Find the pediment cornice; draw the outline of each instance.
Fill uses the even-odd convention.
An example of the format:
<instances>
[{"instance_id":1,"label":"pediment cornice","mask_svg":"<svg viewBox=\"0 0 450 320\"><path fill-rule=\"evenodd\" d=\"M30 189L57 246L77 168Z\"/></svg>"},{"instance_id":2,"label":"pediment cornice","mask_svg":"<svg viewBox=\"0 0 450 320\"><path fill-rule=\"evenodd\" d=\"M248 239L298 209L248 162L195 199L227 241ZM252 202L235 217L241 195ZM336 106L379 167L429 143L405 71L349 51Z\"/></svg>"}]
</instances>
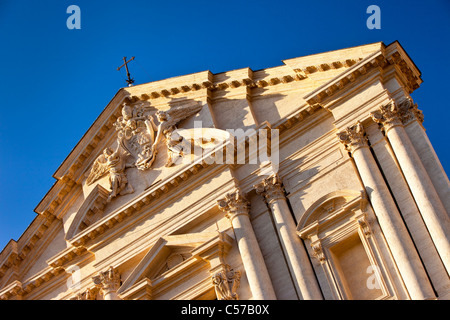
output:
<instances>
[{"instance_id":1,"label":"pediment cornice","mask_svg":"<svg viewBox=\"0 0 450 320\"><path fill-rule=\"evenodd\" d=\"M15 266L20 266L21 264L32 251L38 242L44 235L44 233L48 230L55 218L49 214L44 216L36 216L33 221L27 229L21 236L18 241L10 240L7 245L2 251L0 255L0 280L9 270Z\"/></svg>"},{"instance_id":2,"label":"pediment cornice","mask_svg":"<svg viewBox=\"0 0 450 320\"><path fill-rule=\"evenodd\" d=\"M66 239L69 241L79 232L87 228L98 220L100 220L104 211L109 193L109 191L99 184L96 184L82 204L66 234Z\"/></svg>"},{"instance_id":3,"label":"pediment cornice","mask_svg":"<svg viewBox=\"0 0 450 320\"><path fill-rule=\"evenodd\" d=\"M406 87L410 94L419 87L422 81L420 72L398 42L395 42L386 47L382 47L377 51L366 57L339 75L307 94L304 99L311 105L323 104L332 96L346 89L354 83L360 78L374 70L379 70L380 74L382 70L389 66L394 66L402 77Z\"/></svg>"},{"instance_id":4,"label":"pediment cornice","mask_svg":"<svg viewBox=\"0 0 450 320\"><path fill-rule=\"evenodd\" d=\"M213 272L224 265L224 259L232 245L233 239L225 233L216 231L218 232L208 232L177 235L171 235L159 238L124 282L117 292L123 299L132 299L138 297L152 298L156 292L169 288L172 283L189 279L194 274L205 268L211 272ZM171 255L173 248L181 248L185 247L189 253L189 257L179 261L167 270L159 271L162 262L166 261ZM205 277L210 287L214 286L208 277Z\"/></svg>"}]
</instances>

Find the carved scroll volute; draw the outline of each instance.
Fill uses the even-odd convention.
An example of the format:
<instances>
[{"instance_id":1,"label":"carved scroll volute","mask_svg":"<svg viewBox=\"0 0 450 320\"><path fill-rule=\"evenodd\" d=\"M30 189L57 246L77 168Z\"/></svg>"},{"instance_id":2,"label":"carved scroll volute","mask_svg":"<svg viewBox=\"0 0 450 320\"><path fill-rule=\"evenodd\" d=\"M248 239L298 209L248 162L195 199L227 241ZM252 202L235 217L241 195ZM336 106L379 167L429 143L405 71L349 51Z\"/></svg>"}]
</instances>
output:
<instances>
[{"instance_id":1,"label":"carved scroll volute","mask_svg":"<svg viewBox=\"0 0 450 320\"><path fill-rule=\"evenodd\" d=\"M220 271L213 274L211 279L215 289L216 295L218 300L239 300L239 297L237 293L237 288L238 290L240 284L241 272L234 270L227 264L225 264Z\"/></svg>"},{"instance_id":2,"label":"carved scroll volute","mask_svg":"<svg viewBox=\"0 0 450 320\"><path fill-rule=\"evenodd\" d=\"M243 215L248 215L249 209L249 203L245 196L240 189L237 189L236 192L226 194L224 199L218 201L218 205L219 209L225 212L227 216L231 221L235 216L245 214Z\"/></svg>"},{"instance_id":3,"label":"carved scroll volute","mask_svg":"<svg viewBox=\"0 0 450 320\"><path fill-rule=\"evenodd\" d=\"M318 260L320 264L324 264L326 262L326 258L320 240L318 240L316 241L311 243L312 252L314 257Z\"/></svg>"},{"instance_id":4,"label":"carved scroll volute","mask_svg":"<svg viewBox=\"0 0 450 320\"><path fill-rule=\"evenodd\" d=\"M363 126L359 121L354 125L349 127L342 131L337 134L339 141L345 145L346 150L352 153L356 151L357 149L368 146L368 142L364 130Z\"/></svg>"},{"instance_id":5,"label":"carved scroll volute","mask_svg":"<svg viewBox=\"0 0 450 320\"><path fill-rule=\"evenodd\" d=\"M381 124L383 126L383 130L387 131L395 126L401 125L405 125L412 121L416 120L420 123L424 122L423 121L423 115L422 111L418 110L417 105L413 103L411 99L407 98L397 104L393 101L387 104L382 106L377 110L371 113L370 114L374 122Z\"/></svg>"},{"instance_id":6,"label":"carved scroll volute","mask_svg":"<svg viewBox=\"0 0 450 320\"><path fill-rule=\"evenodd\" d=\"M274 174L266 178L260 183L254 186L257 193L263 195L268 204L272 202L276 200L285 198L284 189L283 184L282 186L282 181L278 174Z\"/></svg>"},{"instance_id":7,"label":"carved scroll volute","mask_svg":"<svg viewBox=\"0 0 450 320\"><path fill-rule=\"evenodd\" d=\"M101 289L106 301L108 298L107 296L114 296L114 298L110 299L109 300L113 300L116 296L116 293L119 288L121 284L121 278L120 274L117 270L111 267L105 272L100 272L98 276L97 276L92 279L97 288Z\"/></svg>"}]
</instances>

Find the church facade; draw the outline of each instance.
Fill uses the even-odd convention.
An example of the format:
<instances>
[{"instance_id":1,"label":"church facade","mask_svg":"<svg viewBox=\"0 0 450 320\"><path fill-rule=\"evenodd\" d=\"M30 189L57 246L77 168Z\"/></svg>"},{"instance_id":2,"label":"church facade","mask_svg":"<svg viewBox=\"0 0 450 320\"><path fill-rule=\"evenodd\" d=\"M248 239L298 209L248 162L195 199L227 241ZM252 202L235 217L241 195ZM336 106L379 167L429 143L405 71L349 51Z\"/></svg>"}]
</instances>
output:
<instances>
[{"instance_id":1,"label":"church facade","mask_svg":"<svg viewBox=\"0 0 450 320\"><path fill-rule=\"evenodd\" d=\"M379 299L418 300L450 298L450 183L425 132L423 114L409 95L421 85L421 72L398 42L387 45L380 42L356 47L285 60L281 66L254 71L246 68L216 74L206 71L128 87L119 90L54 174L55 183L35 209L37 216L17 241L11 240L0 254L0 300L276 300L374 300Z\"/></svg>"}]
</instances>

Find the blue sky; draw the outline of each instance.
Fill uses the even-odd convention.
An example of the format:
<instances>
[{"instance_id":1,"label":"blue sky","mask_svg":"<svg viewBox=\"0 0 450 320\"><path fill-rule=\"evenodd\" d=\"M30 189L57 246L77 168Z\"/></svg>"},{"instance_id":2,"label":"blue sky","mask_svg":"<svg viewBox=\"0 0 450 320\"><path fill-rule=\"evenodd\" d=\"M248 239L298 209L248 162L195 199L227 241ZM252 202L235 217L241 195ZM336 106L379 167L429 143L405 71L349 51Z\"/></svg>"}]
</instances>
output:
<instances>
[{"instance_id":1,"label":"blue sky","mask_svg":"<svg viewBox=\"0 0 450 320\"><path fill-rule=\"evenodd\" d=\"M40 1L0 0L0 109L0 251L11 238L17 240L36 215L33 210L55 181L52 175L117 91L125 85L125 72L116 70L122 63L122 56L137 57L130 65L130 70L137 84L208 70L215 73L246 67L256 70L281 65L281 60L317 53L381 41L387 44L398 40L422 72L423 85L411 95L424 113L427 132L446 171L450 169L450 156L447 127L441 124L448 121L450 104L447 98L450 49L450 0L408 1L291 1L242 0L212 1L124 1L44 0ZM367 7L374 4L381 8L381 30L370 30L366 27ZM66 27L67 7L73 4L81 8L81 30L70 30Z\"/></svg>"}]
</instances>

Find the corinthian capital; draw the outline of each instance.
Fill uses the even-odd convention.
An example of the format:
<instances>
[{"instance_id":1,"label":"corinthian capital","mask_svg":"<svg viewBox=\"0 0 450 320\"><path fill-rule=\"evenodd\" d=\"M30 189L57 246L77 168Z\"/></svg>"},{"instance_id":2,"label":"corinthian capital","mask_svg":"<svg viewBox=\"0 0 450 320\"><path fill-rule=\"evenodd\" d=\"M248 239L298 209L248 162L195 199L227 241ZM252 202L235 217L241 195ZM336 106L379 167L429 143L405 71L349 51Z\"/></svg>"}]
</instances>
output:
<instances>
[{"instance_id":1,"label":"corinthian capital","mask_svg":"<svg viewBox=\"0 0 450 320\"><path fill-rule=\"evenodd\" d=\"M238 215L243 214L248 215L249 207L249 203L244 195L239 188L235 192L226 194L225 198L217 201L219 209L225 212L227 217L231 219Z\"/></svg>"},{"instance_id":2,"label":"corinthian capital","mask_svg":"<svg viewBox=\"0 0 450 320\"><path fill-rule=\"evenodd\" d=\"M375 122L383 125L383 129L387 131L393 127L399 125L404 125L414 120L418 120L421 124L423 121L423 114L411 100L408 98L402 101L398 104L393 101L386 105L381 106L379 109L369 114Z\"/></svg>"},{"instance_id":3,"label":"corinthian capital","mask_svg":"<svg viewBox=\"0 0 450 320\"><path fill-rule=\"evenodd\" d=\"M93 278L93 281L96 286L101 289L104 295L112 291L114 291L114 292L118 290L121 284L121 278L119 272L111 266L108 270L104 272L100 272L99 275Z\"/></svg>"},{"instance_id":4,"label":"corinthian capital","mask_svg":"<svg viewBox=\"0 0 450 320\"><path fill-rule=\"evenodd\" d=\"M403 124L405 125L412 121L416 120L422 123L424 119L422 111L418 109L418 108L417 104L414 104L412 100L408 98L406 98L398 104L398 109L401 115L401 119Z\"/></svg>"},{"instance_id":5,"label":"corinthian capital","mask_svg":"<svg viewBox=\"0 0 450 320\"><path fill-rule=\"evenodd\" d=\"M259 184L253 186L258 194L263 195L268 203L275 200L285 198L284 192L284 188L282 184L282 180L277 173L276 173L266 178Z\"/></svg>"},{"instance_id":6,"label":"corinthian capital","mask_svg":"<svg viewBox=\"0 0 450 320\"><path fill-rule=\"evenodd\" d=\"M344 130L338 133L337 134L339 141L345 145L346 150L352 153L359 148L363 147L368 146L367 139L364 133L364 129L362 124L358 121L355 125L348 127Z\"/></svg>"}]
</instances>

